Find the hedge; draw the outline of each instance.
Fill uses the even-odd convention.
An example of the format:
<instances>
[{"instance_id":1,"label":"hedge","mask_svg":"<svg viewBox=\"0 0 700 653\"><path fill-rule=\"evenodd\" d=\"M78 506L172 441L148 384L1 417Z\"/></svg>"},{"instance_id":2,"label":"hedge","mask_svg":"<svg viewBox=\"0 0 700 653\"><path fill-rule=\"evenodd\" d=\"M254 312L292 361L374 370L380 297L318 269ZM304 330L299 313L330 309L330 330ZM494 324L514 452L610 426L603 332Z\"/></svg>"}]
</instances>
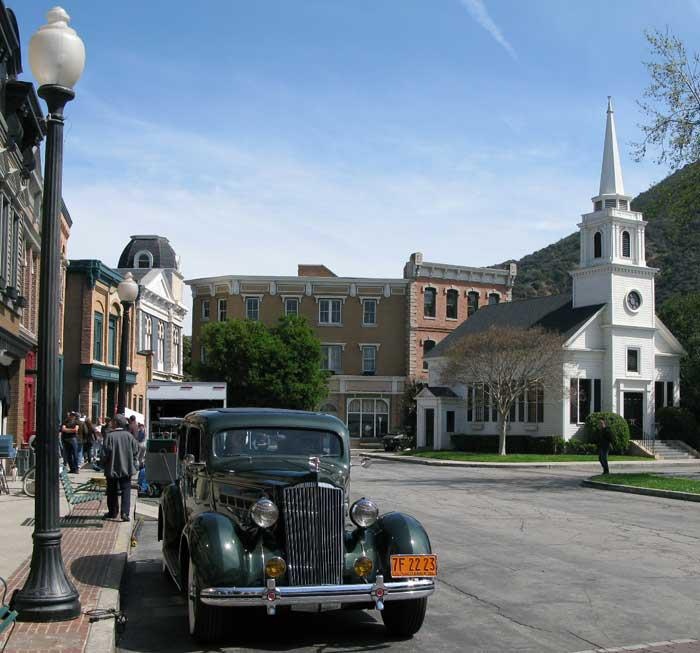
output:
<instances>
[{"instance_id":1,"label":"hedge","mask_svg":"<svg viewBox=\"0 0 700 653\"><path fill-rule=\"evenodd\" d=\"M630 437L629 426L626 420L621 416L615 413L605 412L593 412L586 419L584 429L586 440L597 445L600 441L600 429L599 424L600 420L605 420L612 433L611 452L622 454L626 453L629 447Z\"/></svg>"},{"instance_id":2,"label":"hedge","mask_svg":"<svg viewBox=\"0 0 700 653\"><path fill-rule=\"evenodd\" d=\"M563 438L559 436L536 437L517 435L511 435L506 438L507 453L561 454L565 452L565 446ZM452 434L451 439L452 446L455 450L476 453L498 453L498 445L499 439L498 435Z\"/></svg>"},{"instance_id":3,"label":"hedge","mask_svg":"<svg viewBox=\"0 0 700 653\"><path fill-rule=\"evenodd\" d=\"M696 449L700 446L700 434L697 420L693 413L684 408L672 407L666 407L659 409L656 413L656 420L658 427L657 438L664 440L681 440Z\"/></svg>"}]
</instances>

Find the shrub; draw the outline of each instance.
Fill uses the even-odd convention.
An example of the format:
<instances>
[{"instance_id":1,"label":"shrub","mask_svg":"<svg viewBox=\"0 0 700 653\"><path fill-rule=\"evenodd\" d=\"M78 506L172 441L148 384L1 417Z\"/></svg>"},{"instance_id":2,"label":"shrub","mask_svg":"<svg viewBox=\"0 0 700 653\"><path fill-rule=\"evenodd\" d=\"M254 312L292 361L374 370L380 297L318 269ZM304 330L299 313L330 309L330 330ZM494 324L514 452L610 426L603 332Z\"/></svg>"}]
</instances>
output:
<instances>
[{"instance_id":1,"label":"shrub","mask_svg":"<svg viewBox=\"0 0 700 653\"><path fill-rule=\"evenodd\" d=\"M587 442L577 439L573 439L566 443L565 453L570 454L597 454L597 445L592 442Z\"/></svg>"},{"instance_id":2,"label":"shrub","mask_svg":"<svg viewBox=\"0 0 700 653\"><path fill-rule=\"evenodd\" d=\"M586 420L584 430L588 441L598 445L600 441L600 433L599 422L601 419L605 420L612 433L611 451L616 453L625 454L628 448L630 439L629 426L625 419L616 413L604 412L594 412L589 415Z\"/></svg>"},{"instance_id":3,"label":"shrub","mask_svg":"<svg viewBox=\"0 0 700 653\"><path fill-rule=\"evenodd\" d=\"M522 453L551 454L564 453L564 441L562 437L558 436L535 437L518 435L508 435L506 441L507 453L511 454ZM498 453L498 435L452 434L451 439L452 446L455 450L476 453Z\"/></svg>"},{"instance_id":4,"label":"shrub","mask_svg":"<svg viewBox=\"0 0 700 653\"><path fill-rule=\"evenodd\" d=\"M692 412L684 408L672 407L664 407L656 412L656 419L658 427L658 438L664 440L676 439L681 440L693 447L697 449L700 442L700 434L697 420Z\"/></svg>"}]
</instances>

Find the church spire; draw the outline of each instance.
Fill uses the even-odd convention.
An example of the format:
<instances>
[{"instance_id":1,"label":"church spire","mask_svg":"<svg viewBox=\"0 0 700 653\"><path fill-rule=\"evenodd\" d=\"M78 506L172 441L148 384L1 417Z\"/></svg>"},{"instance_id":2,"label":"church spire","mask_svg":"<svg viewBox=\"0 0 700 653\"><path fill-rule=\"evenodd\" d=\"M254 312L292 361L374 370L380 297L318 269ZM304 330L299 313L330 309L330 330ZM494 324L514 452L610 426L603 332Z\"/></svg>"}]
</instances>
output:
<instances>
[{"instance_id":1,"label":"church spire","mask_svg":"<svg viewBox=\"0 0 700 653\"><path fill-rule=\"evenodd\" d=\"M624 188L616 132L612 99L608 96L607 118L603 159L601 173L599 195L620 195L624 196Z\"/></svg>"}]
</instances>

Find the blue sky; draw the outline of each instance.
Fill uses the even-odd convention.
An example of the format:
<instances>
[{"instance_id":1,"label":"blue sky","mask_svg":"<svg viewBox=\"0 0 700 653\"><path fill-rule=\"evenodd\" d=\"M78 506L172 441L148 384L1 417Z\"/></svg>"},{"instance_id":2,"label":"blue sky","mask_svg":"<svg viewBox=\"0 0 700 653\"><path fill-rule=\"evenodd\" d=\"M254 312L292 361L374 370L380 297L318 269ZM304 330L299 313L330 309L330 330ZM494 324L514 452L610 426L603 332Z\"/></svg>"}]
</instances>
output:
<instances>
[{"instance_id":1,"label":"blue sky","mask_svg":"<svg viewBox=\"0 0 700 653\"><path fill-rule=\"evenodd\" d=\"M668 26L690 45L699 37L700 0L360 0L210 0L178 2L67 0L64 6L87 47L86 71L67 110L64 197L75 221L68 251L72 258L99 258L113 266L130 233L157 233L167 236L181 257L185 278L222 274L295 274L297 263L324 263L340 275L399 276L410 252L422 251L427 260L477 266L517 258L571 233L598 187L607 94L614 96L627 193L635 195L668 173L651 162L633 163L629 144L639 137L640 114L635 104L646 86L644 29ZM43 22L48 3L7 1L17 14L25 53L25 79L31 78L26 49L31 33Z\"/></svg>"}]
</instances>

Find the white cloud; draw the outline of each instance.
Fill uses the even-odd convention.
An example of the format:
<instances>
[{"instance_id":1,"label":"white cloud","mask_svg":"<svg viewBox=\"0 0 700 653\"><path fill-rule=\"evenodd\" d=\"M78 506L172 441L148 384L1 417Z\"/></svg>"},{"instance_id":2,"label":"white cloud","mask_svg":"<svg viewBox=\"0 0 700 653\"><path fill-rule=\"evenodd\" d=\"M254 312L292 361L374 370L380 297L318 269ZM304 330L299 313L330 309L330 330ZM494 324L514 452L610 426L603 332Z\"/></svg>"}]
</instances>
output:
<instances>
[{"instance_id":1,"label":"white cloud","mask_svg":"<svg viewBox=\"0 0 700 653\"><path fill-rule=\"evenodd\" d=\"M510 43L503 34L501 30L491 17L483 1L484 0L460 0L461 4L468 10L471 15L508 53L514 60L518 60L518 55Z\"/></svg>"}]
</instances>

